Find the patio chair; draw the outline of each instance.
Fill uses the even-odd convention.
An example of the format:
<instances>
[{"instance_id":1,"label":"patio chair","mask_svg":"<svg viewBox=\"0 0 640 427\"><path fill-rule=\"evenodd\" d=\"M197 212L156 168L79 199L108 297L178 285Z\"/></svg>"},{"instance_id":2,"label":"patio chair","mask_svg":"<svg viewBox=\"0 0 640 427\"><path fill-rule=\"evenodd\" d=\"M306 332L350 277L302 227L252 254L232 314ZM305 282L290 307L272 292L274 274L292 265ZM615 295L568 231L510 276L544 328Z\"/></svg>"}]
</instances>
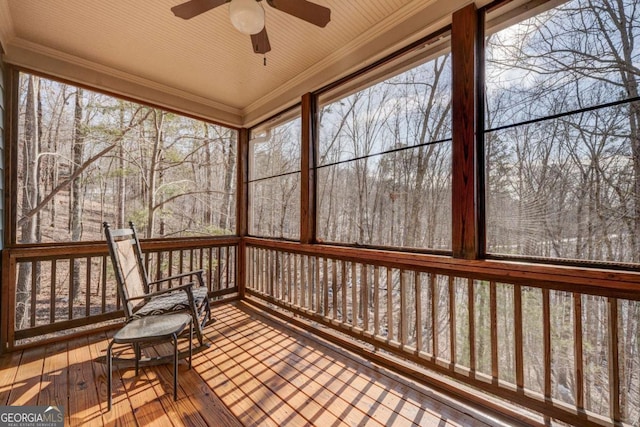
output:
<instances>
[{"instance_id":1,"label":"patio chair","mask_svg":"<svg viewBox=\"0 0 640 427\"><path fill-rule=\"evenodd\" d=\"M203 270L191 271L149 282L143 259L143 255L134 224L130 222L130 227L122 229L111 229L108 223L104 221L104 231L115 273L117 285L127 322L146 316L180 312L188 312L193 317L193 328L201 346L204 345L203 334L203 327L211 321L211 311L207 288L204 284ZM190 279L189 283L162 289L161 284L186 278ZM195 276L198 287L191 279Z\"/></svg>"}]
</instances>

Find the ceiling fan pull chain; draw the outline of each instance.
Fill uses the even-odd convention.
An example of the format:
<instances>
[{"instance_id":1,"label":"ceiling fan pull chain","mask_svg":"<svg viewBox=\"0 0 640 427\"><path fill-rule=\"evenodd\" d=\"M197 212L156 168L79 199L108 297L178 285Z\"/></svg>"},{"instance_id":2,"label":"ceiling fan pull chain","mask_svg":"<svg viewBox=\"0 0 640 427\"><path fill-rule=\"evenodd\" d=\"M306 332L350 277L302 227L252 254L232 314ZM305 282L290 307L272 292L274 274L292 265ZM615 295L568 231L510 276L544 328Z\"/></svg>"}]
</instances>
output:
<instances>
[{"instance_id":1,"label":"ceiling fan pull chain","mask_svg":"<svg viewBox=\"0 0 640 427\"><path fill-rule=\"evenodd\" d=\"M266 55L263 55L263 65L266 67L267 66L267 62Z\"/></svg>"}]
</instances>

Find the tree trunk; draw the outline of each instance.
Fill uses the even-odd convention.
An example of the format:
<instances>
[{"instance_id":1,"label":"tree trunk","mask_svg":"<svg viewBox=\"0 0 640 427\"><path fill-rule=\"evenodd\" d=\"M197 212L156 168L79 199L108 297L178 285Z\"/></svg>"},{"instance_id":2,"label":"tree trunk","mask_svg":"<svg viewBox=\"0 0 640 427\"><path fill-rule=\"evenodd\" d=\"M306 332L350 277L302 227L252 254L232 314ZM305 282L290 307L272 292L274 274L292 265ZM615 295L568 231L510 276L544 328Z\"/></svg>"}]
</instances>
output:
<instances>
[{"instance_id":1,"label":"tree trunk","mask_svg":"<svg viewBox=\"0 0 640 427\"><path fill-rule=\"evenodd\" d=\"M120 144L118 152L118 167L119 171L117 183L117 206L118 212L116 220L118 229L125 227L125 215L126 193L125 161L124 158L125 156L123 144ZM122 102L118 103L120 109L119 114L120 128L124 131L125 127L124 116L124 106Z\"/></svg>"},{"instance_id":2,"label":"tree trunk","mask_svg":"<svg viewBox=\"0 0 640 427\"><path fill-rule=\"evenodd\" d=\"M149 170L148 186L147 209L148 213L147 234L147 238L153 237L153 232L155 223L154 219L156 202L156 180L161 159L162 151L162 141L163 137L162 133L164 117L164 112L158 110L154 110L155 138L151 158L151 164Z\"/></svg>"},{"instance_id":3,"label":"tree trunk","mask_svg":"<svg viewBox=\"0 0 640 427\"><path fill-rule=\"evenodd\" d=\"M223 197L220 216L219 226L222 231L227 230L229 227L230 205L232 188L233 178L233 174L235 170L236 160L235 151L235 143L231 142L226 146L227 152L227 157L225 167Z\"/></svg>"},{"instance_id":4,"label":"tree trunk","mask_svg":"<svg viewBox=\"0 0 640 427\"><path fill-rule=\"evenodd\" d=\"M83 164L84 144L84 137L85 130L82 122L83 112L82 100L83 96L83 89L77 88L75 96L74 125L72 160L72 169L74 173ZM70 228L72 241L80 241L82 237L82 200L83 196L82 179L80 175L72 181L71 198L71 207ZM80 264L78 260L74 260L73 265L73 290L72 294L74 299L78 296L80 286Z\"/></svg>"},{"instance_id":5,"label":"tree trunk","mask_svg":"<svg viewBox=\"0 0 640 427\"><path fill-rule=\"evenodd\" d=\"M22 168L24 172L22 194L22 213L28 212L37 204L38 196L38 170L37 166L38 148L38 132L37 95L39 91L39 77L29 76L26 97L26 106L24 130L24 142L22 159L23 163ZM32 272L31 263L25 262L19 264L18 275L16 286L16 329L21 329L26 326L26 322L29 316L26 307L30 295L29 284ZM32 216L21 227L20 243L34 243L36 239L36 217Z\"/></svg>"}]
</instances>

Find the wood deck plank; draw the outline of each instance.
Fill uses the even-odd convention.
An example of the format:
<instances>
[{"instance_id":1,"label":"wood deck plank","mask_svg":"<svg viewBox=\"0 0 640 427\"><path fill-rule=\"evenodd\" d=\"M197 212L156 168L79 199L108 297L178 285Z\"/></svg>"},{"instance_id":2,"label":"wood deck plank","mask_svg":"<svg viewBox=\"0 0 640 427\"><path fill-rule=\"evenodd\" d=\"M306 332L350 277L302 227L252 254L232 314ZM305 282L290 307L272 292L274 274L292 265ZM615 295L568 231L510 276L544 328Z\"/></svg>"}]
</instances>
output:
<instances>
[{"instance_id":1,"label":"wood deck plank","mask_svg":"<svg viewBox=\"0 0 640 427\"><path fill-rule=\"evenodd\" d=\"M398 398L396 389L400 384L388 384L385 388L363 377L363 372L349 367L354 363L349 360L344 360L337 354L332 358L327 359L323 352L319 352L315 350L313 343L295 340L290 337L284 336L277 330L269 330L263 325L251 325L260 331L259 335L255 337L255 341L263 341L273 348L279 346L289 354L288 364L304 366L307 373L314 373L317 381L330 384L329 391L343 396L353 403L357 401L357 407L365 411L367 416L387 426L391 423L395 425L407 424L441 423L447 426L445 419L432 411L421 408L420 403L416 405ZM473 420L467 420L468 425L474 425ZM390 403L386 400L391 396L395 396ZM405 385L404 392L409 393L409 389ZM315 363L320 363L318 367L311 366ZM426 400L425 395L418 402ZM309 359L315 357L316 362ZM381 379L389 379L377 376ZM475 425L485 425L481 423Z\"/></svg>"},{"instance_id":2,"label":"wood deck plank","mask_svg":"<svg viewBox=\"0 0 640 427\"><path fill-rule=\"evenodd\" d=\"M265 353L263 349L243 340L236 331L232 336L223 338L219 342L231 344L226 354L233 358L238 358L244 355L251 356L245 365L247 372L265 385L284 402L288 403L297 409L299 413L309 422L315 425L342 425L343 423L337 416L328 411L321 405L309 397L305 390L296 386L287 380L278 370L274 370L268 361L263 361Z\"/></svg>"},{"instance_id":3,"label":"wood deck plank","mask_svg":"<svg viewBox=\"0 0 640 427\"><path fill-rule=\"evenodd\" d=\"M64 406L68 425L172 425L237 427L241 425L251 426L312 425L326 426L357 425L386 426L488 426L491 422L442 397L439 393L403 378L307 332L285 324L246 304L237 302L214 307L214 316L219 320L206 328L205 334L212 347L194 355L193 368L189 370L185 360L180 362L178 400L173 402L173 368L169 365L142 368L137 378L133 369L113 368L113 409L106 412L106 367L103 360L111 334L101 333L86 337L0 356L0 404L56 404ZM144 350L150 357L167 353L169 344L162 344ZM131 356L131 348L124 350Z\"/></svg>"},{"instance_id":4,"label":"wood deck plank","mask_svg":"<svg viewBox=\"0 0 640 427\"><path fill-rule=\"evenodd\" d=\"M36 405L41 386L41 378L44 365L45 347L34 347L23 352L14 380L8 400L8 405L15 406Z\"/></svg>"},{"instance_id":5,"label":"wood deck plank","mask_svg":"<svg viewBox=\"0 0 640 427\"><path fill-rule=\"evenodd\" d=\"M205 420L215 420L215 425L221 427L237 427L242 425L211 389L208 383L193 369L189 369L186 359L179 364L179 380L178 401L174 403L172 394L173 382L173 368L169 365L158 366L157 372L166 393L160 398L164 406L174 406L177 413L181 415L186 424L196 426L206 426L211 425ZM167 344L149 349L151 356L161 356L169 353L171 345Z\"/></svg>"},{"instance_id":6,"label":"wood deck plank","mask_svg":"<svg viewBox=\"0 0 640 427\"><path fill-rule=\"evenodd\" d=\"M257 349L249 350L254 357L259 358L287 381L296 387L300 393L303 393L308 399L312 399L322 406L324 410L329 412L340 418L341 421L349 425L357 425L362 423L365 414L342 397L342 394L333 393L325 384L336 379L331 377L326 381L323 380L317 381L305 373L305 365L288 363L288 359L289 351L275 346L271 349L265 346L259 346ZM382 425L371 419L371 424Z\"/></svg>"},{"instance_id":7,"label":"wood deck plank","mask_svg":"<svg viewBox=\"0 0 640 427\"><path fill-rule=\"evenodd\" d=\"M90 344L101 339L99 335L94 335L86 337L74 339L68 343L68 385L69 403L67 408L69 413L70 421L70 425L75 425L104 424L98 394L96 378L93 369L93 361L90 349Z\"/></svg>"},{"instance_id":8,"label":"wood deck plank","mask_svg":"<svg viewBox=\"0 0 640 427\"><path fill-rule=\"evenodd\" d=\"M0 405L6 406L8 404L12 388L16 381L15 381L22 354L22 352L14 352L4 357L0 358Z\"/></svg>"},{"instance_id":9,"label":"wood deck plank","mask_svg":"<svg viewBox=\"0 0 640 427\"><path fill-rule=\"evenodd\" d=\"M125 393L114 393L112 397L112 411L107 411L107 371L105 363L98 363L94 362L94 367L96 386L101 409L103 414L103 421L105 426L132 426L137 425L135 418L133 414L133 409ZM89 347L92 360L104 358L110 337L103 333L99 335L102 339L92 342ZM120 389L124 389L119 371L114 369L112 375L114 390Z\"/></svg>"},{"instance_id":10,"label":"wood deck plank","mask_svg":"<svg viewBox=\"0 0 640 427\"><path fill-rule=\"evenodd\" d=\"M262 409L255 405L245 391L240 388L236 387L229 377L209 358L209 354L201 354L195 359L194 368L196 371L209 385L215 394L239 420L242 424L247 426L258 425L268 427L278 427Z\"/></svg>"},{"instance_id":11,"label":"wood deck plank","mask_svg":"<svg viewBox=\"0 0 640 427\"><path fill-rule=\"evenodd\" d=\"M57 406L61 408L68 408L68 346L66 342L61 342L47 346L41 383L41 389L38 398L38 406L50 405ZM69 411L64 411L65 422L68 426L71 422Z\"/></svg>"}]
</instances>

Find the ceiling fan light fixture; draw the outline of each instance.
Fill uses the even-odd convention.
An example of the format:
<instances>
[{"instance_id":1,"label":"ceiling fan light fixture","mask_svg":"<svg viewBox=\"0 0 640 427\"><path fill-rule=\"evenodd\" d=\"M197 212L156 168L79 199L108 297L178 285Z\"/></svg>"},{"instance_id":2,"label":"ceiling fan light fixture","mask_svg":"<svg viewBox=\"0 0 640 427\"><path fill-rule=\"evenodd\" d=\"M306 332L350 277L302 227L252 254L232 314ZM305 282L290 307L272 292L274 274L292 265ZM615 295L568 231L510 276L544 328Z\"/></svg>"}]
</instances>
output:
<instances>
[{"instance_id":1,"label":"ceiling fan light fixture","mask_svg":"<svg viewBox=\"0 0 640 427\"><path fill-rule=\"evenodd\" d=\"M263 30L265 23L265 18L264 9L254 0L231 0L229 7L229 11L230 19L235 28L242 33L249 35L256 34Z\"/></svg>"}]
</instances>

